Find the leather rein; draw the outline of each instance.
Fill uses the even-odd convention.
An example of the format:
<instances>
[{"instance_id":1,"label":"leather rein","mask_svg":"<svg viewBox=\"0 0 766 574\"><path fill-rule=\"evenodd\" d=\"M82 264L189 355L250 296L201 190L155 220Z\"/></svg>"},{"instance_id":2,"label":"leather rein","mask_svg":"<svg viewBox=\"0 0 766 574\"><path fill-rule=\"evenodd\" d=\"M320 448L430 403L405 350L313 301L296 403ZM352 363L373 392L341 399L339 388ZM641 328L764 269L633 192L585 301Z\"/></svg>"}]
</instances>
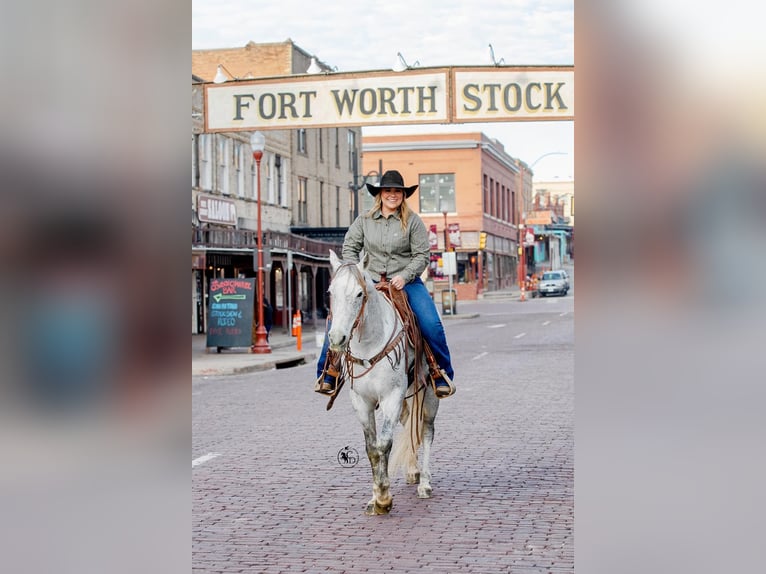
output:
<instances>
[{"instance_id":1,"label":"leather rein","mask_svg":"<svg viewBox=\"0 0 766 574\"><path fill-rule=\"evenodd\" d=\"M398 328L396 319L394 328L382 350L369 359L365 359L354 356L349 345L344 355L350 376L352 387L354 379L360 378L370 372L374 366L384 358L387 358L393 367L394 363L401 360L402 350L404 350L406 360L406 346L403 342L407 332L407 323L402 321L402 326ZM355 263L345 263L340 267L349 267L363 291L362 303L351 329L350 340L355 330L361 328L365 309L369 296L366 283ZM381 291L391 285L383 277L377 289ZM359 374L355 374L353 370L354 363L367 368ZM387 300L392 307L398 319L398 314L393 303ZM393 351L394 357L390 356Z\"/></svg>"}]
</instances>

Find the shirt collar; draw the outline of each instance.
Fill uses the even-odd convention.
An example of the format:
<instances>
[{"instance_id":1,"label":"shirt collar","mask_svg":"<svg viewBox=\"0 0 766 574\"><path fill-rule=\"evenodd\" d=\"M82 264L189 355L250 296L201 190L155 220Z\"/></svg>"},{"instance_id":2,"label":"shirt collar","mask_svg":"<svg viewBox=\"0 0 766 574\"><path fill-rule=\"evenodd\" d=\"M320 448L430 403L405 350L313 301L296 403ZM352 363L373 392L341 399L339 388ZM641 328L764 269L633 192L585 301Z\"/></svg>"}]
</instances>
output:
<instances>
[{"instance_id":1,"label":"shirt collar","mask_svg":"<svg viewBox=\"0 0 766 574\"><path fill-rule=\"evenodd\" d=\"M384 218L383 214L381 209L377 209L373 214L371 218L376 219ZM395 218L395 219L400 220L400 212L398 211L391 215Z\"/></svg>"}]
</instances>

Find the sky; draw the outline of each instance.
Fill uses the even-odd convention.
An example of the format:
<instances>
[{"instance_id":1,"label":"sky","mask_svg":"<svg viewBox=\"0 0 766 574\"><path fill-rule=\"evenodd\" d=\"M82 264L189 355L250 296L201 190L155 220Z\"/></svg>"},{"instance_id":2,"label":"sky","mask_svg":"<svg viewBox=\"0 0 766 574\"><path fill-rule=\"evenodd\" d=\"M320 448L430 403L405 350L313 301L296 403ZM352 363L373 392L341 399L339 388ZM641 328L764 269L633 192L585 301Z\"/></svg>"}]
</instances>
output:
<instances>
[{"instance_id":1,"label":"sky","mask_svg":"<svg viewBox=\"0 0 766 574\"><path fill-rule=\"evenodd\" d=\"M269 3L249 0L192 0L192 49L207 49L241 47L250 42L280 42L290 39L300 48L341 72L391 69L400 53L409 65L432 66L491 65L489 45L493 48L496 61L509 65L574 65L574 0L503 0L490 9L464 0L388 0L382 3L351 0L316 3L303 0L284 0ZM468 124L363 127L363 135L386 134L480 131L502 143L507 153L534 166L534 181L574 178L574 121L469 123Z\"/></svg>"}]
</instances>

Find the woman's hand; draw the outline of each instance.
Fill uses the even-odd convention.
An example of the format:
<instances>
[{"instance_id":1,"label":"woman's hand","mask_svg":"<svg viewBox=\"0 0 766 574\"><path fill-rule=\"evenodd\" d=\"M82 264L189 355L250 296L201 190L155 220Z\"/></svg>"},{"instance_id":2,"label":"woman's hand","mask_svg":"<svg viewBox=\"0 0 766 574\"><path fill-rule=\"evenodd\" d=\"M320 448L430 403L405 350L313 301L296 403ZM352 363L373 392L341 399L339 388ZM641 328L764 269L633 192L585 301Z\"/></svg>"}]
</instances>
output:
<instances>
[{"instance_id":1,"label":"woman's hand","mask_svg":"<svg viewBox=\"0 0 766 574\"><path fill-rule=\"evenodd\" d=\"M392 286L398 290L402 290L405 285L405 281L404 280L400 275L397 275L392 278L390 282L391 282Z\"/></svg>"}]
</instances>

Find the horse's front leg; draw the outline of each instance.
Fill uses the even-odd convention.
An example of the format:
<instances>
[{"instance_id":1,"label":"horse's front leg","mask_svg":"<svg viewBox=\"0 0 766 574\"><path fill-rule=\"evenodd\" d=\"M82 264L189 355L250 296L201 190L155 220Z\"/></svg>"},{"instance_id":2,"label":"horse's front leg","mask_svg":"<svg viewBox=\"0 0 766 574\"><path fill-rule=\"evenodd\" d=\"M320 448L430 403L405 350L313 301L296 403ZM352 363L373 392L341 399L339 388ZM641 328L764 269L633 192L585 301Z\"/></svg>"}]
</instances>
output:
<instances>
[{"instance_id":1,"label":"horse's front leg","mask_svg":"<svg viewBox=\"0 0 766 574\"><path fill-rule=\"evenodd\" d=\"M363 427L366 450L371 466L373 481L373 495L366 508L365 513L369 515L387 514L391 510L393 501L390 491L390 481L388 473L388 462L393 440L394 426L398 419L401 406L401 396L398 403L390 398L380 402L380 429L376 429L374 407L368 404L358 397L359 404L353 404Z\"/></svg>"},{"instance_id":2,"label":"horse's front leg","mask_svg":"<svg viewBox=\"0 0 766 574\"><path fill-rule=\"evenodd\" d=\"M366 507L365 513L369 515L384 514L390 511L392 501L387 488L382 486L379 478L381 454L378 447L378 443L375 416L374 412L375 406L356 394L352 389L350 394L352 404L358 418L362 425L365 441L365 448L371 467L373 479L373 495ZM381 495L381 491L385 491L387 498Z\"/></svg>"}]
</instances>

